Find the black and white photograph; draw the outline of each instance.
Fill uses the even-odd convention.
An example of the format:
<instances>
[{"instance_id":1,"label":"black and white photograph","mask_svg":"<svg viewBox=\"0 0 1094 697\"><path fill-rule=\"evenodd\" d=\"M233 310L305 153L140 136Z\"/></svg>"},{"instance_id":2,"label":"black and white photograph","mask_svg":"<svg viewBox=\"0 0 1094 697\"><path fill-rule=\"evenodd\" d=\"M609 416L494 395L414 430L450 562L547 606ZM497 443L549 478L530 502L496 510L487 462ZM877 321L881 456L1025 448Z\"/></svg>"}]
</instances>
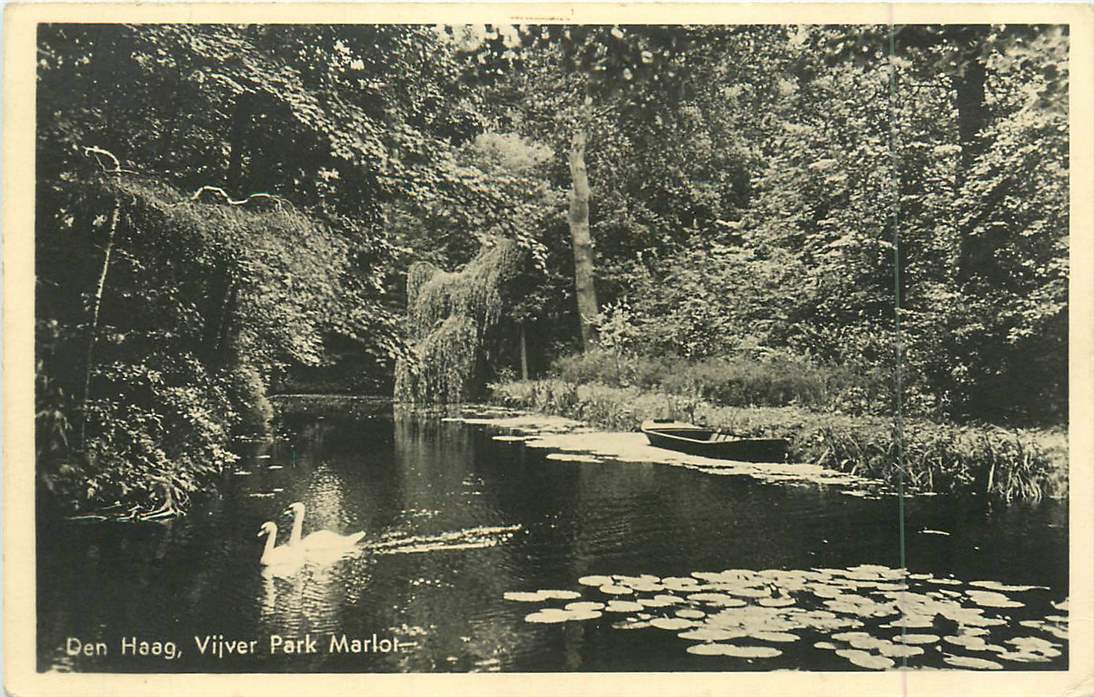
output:
<instances>
[{"instance_id":1,"label":"black and white photograph","mask_svg":"<svg viewBox=\"0 0 1094 697\"><path fill-rule=\"evenodd\" d=\"M612 22L495 12L506 21L461 20L456 5L430 19L270 20L257 11L226 21L84 19L22 23L33 46L31 162L4 177L27 177L26 227L7 227L30 277L24 335L34 364L25 381L33 451L4 463L26 473L27 624L34 675L447 673L606 674L880 673L962 680L993 670L1033 684L1089 666L1089 641L1078 654L1069 641L1073 595L1086 594L1075 623L1090 623L1089 588L1076 589L1073 527L1070 357L1073 225L1076 177L1074 132L1073 31L1082 21L873 21L688 21L616 11Z\"/></svg>"}]
</instances>

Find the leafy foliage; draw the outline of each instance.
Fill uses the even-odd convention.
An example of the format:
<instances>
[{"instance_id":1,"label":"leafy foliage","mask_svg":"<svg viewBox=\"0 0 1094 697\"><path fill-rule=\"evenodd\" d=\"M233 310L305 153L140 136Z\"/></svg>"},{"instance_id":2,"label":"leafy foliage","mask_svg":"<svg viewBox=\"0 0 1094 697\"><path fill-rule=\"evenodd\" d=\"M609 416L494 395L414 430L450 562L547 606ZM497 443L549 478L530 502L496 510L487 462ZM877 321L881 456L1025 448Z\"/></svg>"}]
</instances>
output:
<instances>
[{"instance_id":1,"label":"leafy foliage","mask_svg":"<svg viewBox=\"0 0 1094 697\"><path fill-rule=\"evenodd\" d=\"M444 272L424 262L412 267L408 275L408 324L415 351L410 359L400 361L396 366L395 398L402 402L430 404L463 402L476 395L496 367L498 331L504 312L512 304L511 285L526 262L526 255L514 241L504 240L483 249L465 268L457 272Z\"/></svg>"},{"instance_id":2,"label":"leafy foliage","mask_svg":"<svg viewBox=\"0 0 1094 697\"><path fill-rule=\"evenodd\" d=\"M674 399L751 404L798 404L847 413L916 415L941 421L1062 422L1067 415L1068 39L1066 26L752 26L84 25L40 27L36 204L37 428L41 483L79 510L104 506L173 512L231 457L230 440L262 434L270 422L269 385L293 385L306 368L324 377L355 371L345 384L392 385L401 397L430 400L465 399L482 380L512 367L519 337L533 337L521 355L541 369L598 331L603 351L556 364L583 380L669 391ZM578 197L574 171L586 171L590 187ZM966 448L946 436L939 452Z\"/></svg>"}]
</instances>

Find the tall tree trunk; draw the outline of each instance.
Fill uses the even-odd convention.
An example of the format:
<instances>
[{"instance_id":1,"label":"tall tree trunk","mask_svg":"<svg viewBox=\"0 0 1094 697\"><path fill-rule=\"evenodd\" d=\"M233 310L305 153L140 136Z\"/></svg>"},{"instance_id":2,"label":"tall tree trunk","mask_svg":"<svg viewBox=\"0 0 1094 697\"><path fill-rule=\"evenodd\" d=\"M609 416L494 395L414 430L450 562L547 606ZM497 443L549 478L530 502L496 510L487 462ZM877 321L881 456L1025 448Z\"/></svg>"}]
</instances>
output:
<instances>
[{"instance_id":1,"label":"tall tree trunk","mask_svg":"<svg viewBox=\"0 0 1094 697\"><path fill-rule=\"evenodd\" d=\"M211 364L216 367L222 367L230 365L234 359L229 349L235 345L230 334L238 303L238 284L233 280L229 279L224 301L220 314L220 319L216 337L216 342L213 350Z\"/></svg>"},{"instance_id":2,"label":"tall tree trunk","mask_svg":"<svg viewBox=\"0 0 1094 697\"><path fill-rule=\"evenodd\" d=\"M527 351L526 330L526 322L520 322L520 348L521 372L522 380L528 380L529 376Z\"/></svg>"},{"instance_id":3,"label":"tall tree trunk","mask_svg":"<svg viewBox=\"0 0 1094 697\"><path fill-rule=\"evenodd\" d=\"M98 333L102 303L116 231L120 215L120 198L116 197L110 218L103 258L93 302L91 323L89 327L85 355L85 378L83 388L80 422L80 448L84 449L86 445L87 410L90 399L92 374L94 367L94 356Z\"/></svg>"},{"instance_id":4,"label":"tall tree trunk","mask_svg":"<svg viewBox=\"0 0 1094 697\"><path fill-rule=\"evenodd\" d=\"M226 261L216 273L209 292L202 343L205 349L209 365L223 365L221 353L227 326L230 321L236 299L237 290L236 285L229 272ZM243 154L245 147L246 128L251 116L251 102L249 94L243 93L237 97L233 112L228 143L229 149L225 181L225 188L231 195L242 198Z\"/></svg>"},{"instance_id":5,"label":"tall tree trunk","mask_svg":"<svg viewBox=\"0 0 1094 697\"><path fill-rule=\"evenodd\" d=\"M226 180L226 188L232 194L238 197L242 197L242 193L239 189L241 185L242 175L242 161L246 128L251 116L250 96L244 92L238 96L236 102L233 114L229 142L230 149Z\"/></svg>"},{"instance_id":6,"label":"tall tree trunk","mask_svg":"<svg viewBox=\"0 0 1094 697\"><path fill-rule=\"evenodd\" d=\"M597 341L596 329L592 321L599 311L595 282L595 261L589 221L590 190L585 159L588 126L587 121L574 128L569 156L569 163L572 180L568 219L573 246L576 296L583 346L586 351L594 347Z\"/></svg>"}]
</instances>

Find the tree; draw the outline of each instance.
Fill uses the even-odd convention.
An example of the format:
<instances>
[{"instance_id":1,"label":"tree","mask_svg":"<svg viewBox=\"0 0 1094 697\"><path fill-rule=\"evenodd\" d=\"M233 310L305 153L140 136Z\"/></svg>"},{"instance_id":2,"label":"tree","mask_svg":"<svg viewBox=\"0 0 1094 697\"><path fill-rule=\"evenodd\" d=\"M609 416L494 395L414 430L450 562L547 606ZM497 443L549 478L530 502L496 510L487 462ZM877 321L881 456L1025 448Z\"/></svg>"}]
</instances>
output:
<instances>
[{"instance_id":1,"label":"tree","mask_svg":"<svg viewBox=\"0 0 1094 697\"><path fill-rule=\"evenodd\" d=\"M398 322L383 294L392 251L384 222L384 204L396 198L476 197L467 180L437 164L450 161L455 147L476 133L475 114L459 85L452 51L432 28L405 26L45 25L39 34L38 185L36 228L39 319L57 331L45 333L38 347L52 396L66 395L62 409L87 423L87 437L52 451L39 469L44 483L75 509L111 505L143 514L174 514L211 473L231 462L230 440L268 429L267 387L272 376L286 367L323 364L331 341L347 342L380 366L405 351ZM84 152L110 153L115 159L105 167Z\"/></svg>"}]
</instances>

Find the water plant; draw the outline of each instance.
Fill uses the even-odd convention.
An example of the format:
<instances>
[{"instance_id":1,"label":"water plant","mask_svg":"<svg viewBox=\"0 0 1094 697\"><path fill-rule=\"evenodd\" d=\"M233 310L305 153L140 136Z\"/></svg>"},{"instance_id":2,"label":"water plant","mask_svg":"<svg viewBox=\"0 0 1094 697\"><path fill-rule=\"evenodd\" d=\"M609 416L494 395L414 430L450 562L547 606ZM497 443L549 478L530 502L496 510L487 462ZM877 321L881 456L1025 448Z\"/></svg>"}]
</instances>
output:
<instances>
[{"instance_id":1,"label":"water plant","mask_svg":"<svg viewBox=\"0 0 1094 697\"><path fill-rule=\"evenodd\" d=\"M597 383L577 384L557 379L544 379L491 385L493 400L503 405L572 417L612 431L633 431L644 417L668 417L710 425L746 436L786 438L790 443L790 461L816 464L829 469L878 480L914 492L973 494L1002 501L1035 500L1048 496L1057 497L1067 494L1067 459L1066 436L1060 432L986 426L938 424L922 420L905 420L899 430L890 418L815 412L801 407L737 407L713 405L703 399Z\"/></svg>"}]
</instances>

